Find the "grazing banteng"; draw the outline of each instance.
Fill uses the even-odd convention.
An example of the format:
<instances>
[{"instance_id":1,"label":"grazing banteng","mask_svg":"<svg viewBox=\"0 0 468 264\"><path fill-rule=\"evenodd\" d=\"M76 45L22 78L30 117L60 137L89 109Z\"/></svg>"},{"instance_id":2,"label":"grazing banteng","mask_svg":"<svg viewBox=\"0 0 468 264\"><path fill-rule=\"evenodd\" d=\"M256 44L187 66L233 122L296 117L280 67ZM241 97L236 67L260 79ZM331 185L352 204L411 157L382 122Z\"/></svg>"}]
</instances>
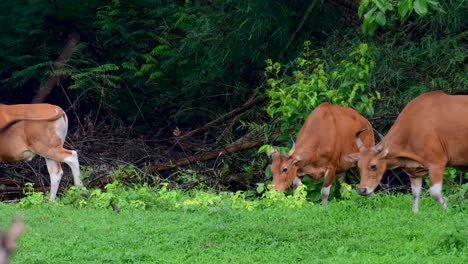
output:
<instances>
[{"instance_id":1,"label":"grazing banteng","mask_svg":"<svg viewBox=\"0 0 468 264\"><path fill-rule=\"evenodd\" d=\"M0 264L5 264L9 263L9 258L10 256L16 248L16 241L19 236L20 236L24 229L24 225L23 220L21 217L16 217L13 222L8 232L4 232L0 230Z\"/></svg>"},{"instance_id":2,"label":"grazing banteng","mask_svg":"<svg viewBox=\"0 0 468 264\"><path fill-rule=\"evenodd\" d=\"M468 96L456 95L448 95L441 91L435 91L418 96L406 105L385 137L379 144L370 148L364 145L359 138L360 132L356 133L356 142L359 147L359 153L350 155L350 159L357 161L361 176L361 180L358 190L359 194L366 196L372 194L374 190L381 180L384 173L387 169L399 167L405 170L410 177L413 199L412 210L417 213L422 183L422 176L428 175L432 184L430 188L430 193L433 198L442 208L446 207L442 194L442 188L443 174L445 166L466 167L468 163Z\"/></svg>"},{"instance_id":3,"label":"grazing banteng","mask_svg":"<svg viewBox=\"0 0 468 264\"><path fill-rule=\"evenodd\" d=\"M343 173L355 164L354 163L344 159L348 155L359 150L355 143L355 131L363 127L367 128L367 133L363 134L363 139L366 145L371 146L374 144L374 136L372 128L368 120L351 108L338 106L327 103L322 103L312 111L299 132L296 142L288 154L280 154L276 149L272 147L272 162L271 169L273 176L273 185L276 190L281 191L289 187L292 182L295 188L302 182L298 176L308 175L312 180L316 181L322 177L324 177L321 193L322 204L326 205L331 187L336 173Z\"/></svg>"},{"instance_id":4,"label":"grazing banteng","mask_svg":"<svg viewBox=\"0 0 468 264\"><path fill-rule=\"evenodd\" d=\"M15 161L30 160L36 155L42 156L46 159L46 163L50 177L51 188L50 191L50 200L54 202L63 172L60 162L64 162L70 166L73 176L75 186L83 186L80 176L78 157L76 151L74 151L63 148L68 128L68 120L66 115L60 107L48 104L30 104L4 105L0 104L0 138L0 161Z\"/></svg>"}]
</instances>

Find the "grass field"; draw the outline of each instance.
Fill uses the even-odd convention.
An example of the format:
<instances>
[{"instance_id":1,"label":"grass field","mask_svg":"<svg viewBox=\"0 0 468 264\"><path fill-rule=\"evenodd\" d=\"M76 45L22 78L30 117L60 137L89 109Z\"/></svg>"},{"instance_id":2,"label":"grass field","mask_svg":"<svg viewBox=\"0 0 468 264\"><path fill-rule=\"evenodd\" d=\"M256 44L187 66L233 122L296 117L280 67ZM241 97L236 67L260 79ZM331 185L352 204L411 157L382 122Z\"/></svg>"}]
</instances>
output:
<instances>
[{"instance_id":1,"label":"grass field","mask_svg":"<svg viewBox=\"0 0 468 264\"><path fill-rule=\"evenodd\" d=\"M301 208L283 208L279 207L248 210L222 206L206 206L193 210L182 209L164 210L154 208L149 210L127 209L119 213L103 208L78 208L49 203L22 209L18 205L0 204L0 227L7 227L13 216L18 212L24 215L27 229L19 240L18 248L11 263L304 263L468 263L468 216L465 210L454 208L443 211L428 197L422 199L419 214L411 213L411 195L389 196L382 195L364 199L331 202L327 207L307 204Z\"/></svg>"}]
</instances>

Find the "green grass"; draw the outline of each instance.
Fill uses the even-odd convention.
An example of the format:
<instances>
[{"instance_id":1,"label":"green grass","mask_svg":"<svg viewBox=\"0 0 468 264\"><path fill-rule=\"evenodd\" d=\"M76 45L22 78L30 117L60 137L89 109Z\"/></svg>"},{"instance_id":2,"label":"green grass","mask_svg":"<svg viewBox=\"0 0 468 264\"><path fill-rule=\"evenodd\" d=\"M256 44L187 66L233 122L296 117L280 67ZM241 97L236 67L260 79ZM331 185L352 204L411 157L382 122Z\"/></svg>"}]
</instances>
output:
<instances>
[{"instance_id":1,"label":"green grass","mask_svg":"<svg viewBox=\"0 0 468 264\"><path fill-rule=\"evenodd\" d=\"M391 196L377 196L367 199L363 198L346 201L335 201L324 207L317 205L307 205L302 208L256 208L251 211L224 206L202 207L194 210L180 209L166 210L152 209L148 210L124 209L118 214L109 209L78 208L51 203L22 209L18 205L0 204L0 227L5 228L16 213L23 213L27 228L18 243L18 248L11 263L298 263L468 263L468 219L466 211L458 208L442 210L428 197L422 198L419 214L411 213L411 195Z\"/></svg>"}]
</instances>

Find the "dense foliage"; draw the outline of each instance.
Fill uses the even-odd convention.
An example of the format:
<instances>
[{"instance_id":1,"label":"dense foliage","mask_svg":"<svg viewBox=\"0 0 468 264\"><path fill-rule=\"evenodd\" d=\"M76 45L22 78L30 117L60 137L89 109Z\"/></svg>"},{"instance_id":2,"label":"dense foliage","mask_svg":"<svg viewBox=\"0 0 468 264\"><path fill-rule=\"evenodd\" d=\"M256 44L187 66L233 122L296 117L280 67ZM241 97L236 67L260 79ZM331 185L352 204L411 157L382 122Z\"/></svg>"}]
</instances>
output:
<instances>
[{"instance_id":1,"label":"dense foliage","mask_svg":"<svg viewBox=\"0 0 468 264\"><path fill-rule=\"evenodd\" d=\"M363 114L372 117L374 112L373 106L375 98L380 98L379 92L375 94L367 88L368 77L375 64L368 54L368 44L361 44L350 53L347 59L343 59L335 64L327 65L319 58L314 56L310 41L305 41L304 50L299 57L294 60L294 64L289 71L293 72L291 77L285 77L280 63L268 60L265 73L268 77L267 82L270 87L267 93L270 99L265 111L272 117L277 117L281 132L291 131L298 132L306 118L317 105L323 102L329 102L333 104L352 107Z\"/></svg>"}]
</instances>

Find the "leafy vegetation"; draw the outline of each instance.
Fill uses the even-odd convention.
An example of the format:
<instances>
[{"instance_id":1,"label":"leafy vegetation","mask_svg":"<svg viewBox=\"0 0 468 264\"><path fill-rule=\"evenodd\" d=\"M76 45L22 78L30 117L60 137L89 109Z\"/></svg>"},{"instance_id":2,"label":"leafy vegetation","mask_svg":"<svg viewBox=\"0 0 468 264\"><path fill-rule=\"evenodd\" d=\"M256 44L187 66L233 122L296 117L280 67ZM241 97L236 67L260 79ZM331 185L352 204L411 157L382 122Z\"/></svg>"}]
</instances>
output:
<instances>
[{"instance_id":1,"label":"leafy vegetation","mask_svg":"<svg viewBox=\"0 0 468 264\"><path fill-rule=\"evenodd\" d=\"M310 41L305 41L304 46L304 52L295 60L288 72L292 72L292 76L287 76L280 63L267 60L267 65L265 73L268 77L267 81L270 87L268 94L270 100L266 108L267 113L272 117L276 117L282 132L293 130L296 134L312 109L324 101L343 106L350 106L362 113L372 117L374 100L381 96L377 91L376 95L367 88L368 77L375 64L369 55L367 44L360 44L354 51L349 54L349 60L344 59L335 65L326 65L322 59L313 56L321 51L312 52Z\"/></svg>"},{"instance_id":2,"label":"leafy vegetation","mask_svg":"<svg viewBox=\"0 0 468 264\"><path fill-rule=\"evenodd\" d=\"M373 35L378 27L395 27L396 22L403 22L414 13L421 17L426 15L430 9L441 13L445 13L438 0L402 0L394 1L372 0L361 0L358 11L358 16L363 19L362 30L366 34Z\"/></svg>"}]
</instances>

